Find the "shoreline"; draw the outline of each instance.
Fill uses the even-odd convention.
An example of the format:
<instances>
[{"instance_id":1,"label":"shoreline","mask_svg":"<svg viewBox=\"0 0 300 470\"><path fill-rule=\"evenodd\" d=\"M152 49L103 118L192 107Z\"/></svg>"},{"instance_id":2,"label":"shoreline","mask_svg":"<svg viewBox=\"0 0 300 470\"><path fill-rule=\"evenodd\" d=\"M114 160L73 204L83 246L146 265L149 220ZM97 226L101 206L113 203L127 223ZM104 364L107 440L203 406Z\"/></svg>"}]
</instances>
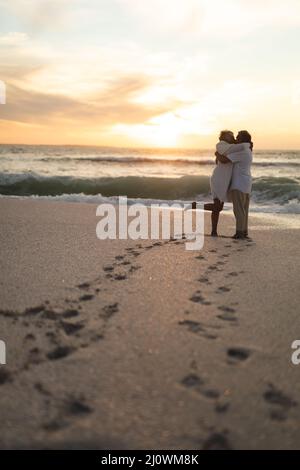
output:
<instances>
[{"instance_id":1,"label":"shoreline","mask_svg":"<svg viewBox=\"0 0 300 470\"><path fill-rule=\"evenodd\" d=\"M216 239L207 236L201 252L186 252L183 240L143 241L122 240L102 242L96 239L95 205L86 204L7 199L0 198L1 232L1 285L0 338L7 343L7 366L0 366L1 408L3 430L0 441L0 448L213 449L297 449L300 441L298 396L300 392L299 369L291 363L291 344L300 334L298 282L299 270L295 258L295 249L299 235L297 227L287 228L249 215L254 242L236 241L229 238L234 232L234 217L221 217L220 232L225 235Z\"/></svg>"},{"instance_id":2,"label":"shoreline","mask_svg":"<svg viewBox=\"0 0 300 470\"><path fill-rule=\"evenodd\" d=\"M117 205L116 199L124 196L80 195L82 194L63 194L65 195L51 196L38 196L32 195L28 196L10 195L0 195L0 204L2 200L30 201L41 203L45 202L61 204L78 204L85 205L85 204L97 206L103 203L109 203L113 205ZM260 207L256 205L254 211L253 208L254 204L251 200L249 213L252 218L266 219L269 225L274 226L279 225L286 228L292 227L296 228L300 228L300 218L298 212L271 212L272 206L269 206L268 211L258 210L255 209ZM154 199L130 198L126 196L129 203L128 206L132 204L139 203L145 204L146 207L150 207L153 204L175 203L184 204L191 204L193 201L183 200ZM232 204L230 203L225 203L221 216L233 217ZM200 201L197 202L204 203L211 201L211 199ZM93 198L100 198L97 200L93 200ZM87 199L79 199L83 197Z\"/></svg>"}]
</instances>

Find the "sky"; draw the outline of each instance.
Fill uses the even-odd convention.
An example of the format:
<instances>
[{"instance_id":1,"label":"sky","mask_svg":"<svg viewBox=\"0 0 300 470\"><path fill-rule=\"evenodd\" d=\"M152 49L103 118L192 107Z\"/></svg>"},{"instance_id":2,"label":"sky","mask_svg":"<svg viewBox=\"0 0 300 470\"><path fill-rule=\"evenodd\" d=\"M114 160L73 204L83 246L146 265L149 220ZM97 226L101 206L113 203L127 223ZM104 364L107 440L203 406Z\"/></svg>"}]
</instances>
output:
<instances>
[{"instance_id":1,"label":"sky","mask_svg":"<svg viewBox=\"0 0 300 470\"><path fill-rule=\"evenodd\" d=\"M221 129L241 130L246 128L252 135L257 149L300 149L300 64L299 57L300 35L300 0L183 0L29 0L0 0L0 103L5 93L6 103L0 105L0 143L102 145L107 146L209 148L214 146Z\"/></svg>"}]
</instances>

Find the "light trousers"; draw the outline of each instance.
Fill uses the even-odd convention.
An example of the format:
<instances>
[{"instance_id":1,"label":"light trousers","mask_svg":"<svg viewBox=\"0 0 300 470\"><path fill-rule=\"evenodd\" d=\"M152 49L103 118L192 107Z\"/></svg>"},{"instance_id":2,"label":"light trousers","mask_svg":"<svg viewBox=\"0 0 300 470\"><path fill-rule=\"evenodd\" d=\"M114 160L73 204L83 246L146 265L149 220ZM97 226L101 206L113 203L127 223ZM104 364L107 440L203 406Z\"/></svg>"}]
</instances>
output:
<instances>
[{"instance_id":1,"label":"light trousers","mask_svg":"<svg viewBox=\"0 0 300 470\"><path fill-rule=\"evenodd\" d=\"M248 216L249 210L250 196L248 193L244 193L238 190L234 189L235 190L231 190L231 194L233 205L233 209L236 221L236 231L241 232L248 233Z\"/></svg>"}]
</instances>

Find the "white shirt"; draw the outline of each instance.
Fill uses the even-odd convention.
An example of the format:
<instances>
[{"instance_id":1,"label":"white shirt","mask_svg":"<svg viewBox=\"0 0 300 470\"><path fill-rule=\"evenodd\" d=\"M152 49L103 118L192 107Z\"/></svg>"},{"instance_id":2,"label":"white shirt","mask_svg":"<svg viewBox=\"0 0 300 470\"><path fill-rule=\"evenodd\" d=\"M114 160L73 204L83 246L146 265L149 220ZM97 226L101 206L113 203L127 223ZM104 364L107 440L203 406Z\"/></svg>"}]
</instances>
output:
<instances>
[{"instance_id":1,"label":"white shirt","mask_svg":"<svg viewBox=\"0 0 300 470\"><path fill-rule=\"evenodd\" d=\"M218 162L213 172L210 180L211 192L214 200L216 198L223 202L227 201L228 199L227 195L231 181L232 175L233 164L229 163L225 164ZM226 151L230 151L230 149L234 147L234 144L230 144L224 141L219 141L216 146L216 150L221 154L224 155Z\"/></svg>"},{"instance_id":2,"label":"white shirt","mask_svg":"<svg viewBox=\"0 0 300 470\"><path fill-rule=\"evenodd\" d=\"M252 158L252 153L249 143L245 143L241 144L235 144L229 149L223 153L230 159L233 164L232 177L230 188L230 190L236 189L244 193L251 194L252 182L251 170Z\"/></svg>"}]
</instances>

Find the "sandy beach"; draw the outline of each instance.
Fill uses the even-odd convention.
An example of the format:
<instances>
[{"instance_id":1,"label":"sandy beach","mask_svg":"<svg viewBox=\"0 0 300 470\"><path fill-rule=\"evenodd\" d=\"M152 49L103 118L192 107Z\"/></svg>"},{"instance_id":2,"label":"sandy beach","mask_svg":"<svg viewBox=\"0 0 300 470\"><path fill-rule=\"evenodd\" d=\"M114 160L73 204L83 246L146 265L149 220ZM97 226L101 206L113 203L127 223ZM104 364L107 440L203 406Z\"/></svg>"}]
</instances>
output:
<instances>
[{"instance_id":1,"label":"sandy beach","mask_svg":"<svg viewBox=\"0 0 300 470\"><path fill-rule=\"evenodd\" d=\"M6 342L8 364L0 366L1 424L0 448L163 449L297 449L300 445L300 367L291 363L291 343L300 337L299 300L299 263L297 259L298 228L264 218L251 216L250 222L252 241L233 241L234 221L232 214L222 214L219 232L225 237L213 238L206 236L204 247L200 252L186 252L183 240L139 241L101 241L96 238L96 206L92 204L69 203L1 198L0 203L0 261L1 273L0 339ZM207 213L206 234L209 229Z\"/></svg>"}]
</instances>

